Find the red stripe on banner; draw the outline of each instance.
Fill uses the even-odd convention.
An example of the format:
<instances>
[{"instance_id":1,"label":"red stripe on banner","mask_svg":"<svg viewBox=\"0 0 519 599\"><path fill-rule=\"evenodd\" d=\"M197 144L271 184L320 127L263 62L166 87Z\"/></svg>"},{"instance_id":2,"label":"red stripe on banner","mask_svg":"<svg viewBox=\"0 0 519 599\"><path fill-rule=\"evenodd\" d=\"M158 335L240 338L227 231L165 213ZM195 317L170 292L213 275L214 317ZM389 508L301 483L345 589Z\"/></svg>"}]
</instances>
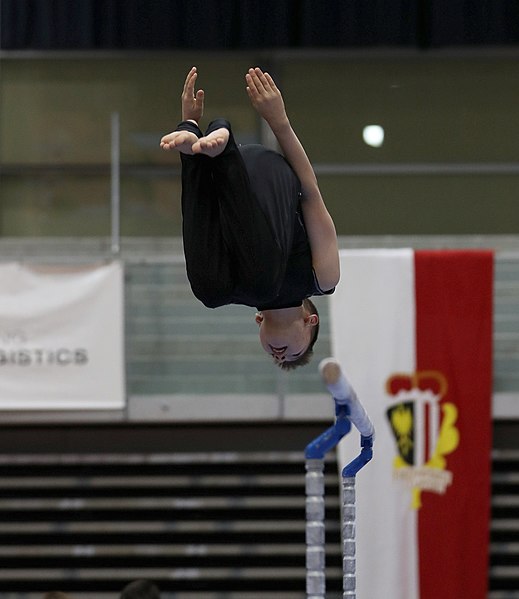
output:
<instances>
[{"instance_id":1,"label":"red stripe on banner","mask_svg":"<svg viewBox=\"0 0 519 599\"><path fill-rule=\"evenodd\" d=\"M440 427L444 426L442 440L437 445L435 475L452 474L452 481L443 494L429 490L422 490L418 519L420 599L486 599L487 594L490 497L492 358L493 252L491 251L416 251L415 256L416 312L417 336L416 344L418 376L426 370L431 380L445 378L448 387L440 402Z\"/></svg>"}]
</instances>

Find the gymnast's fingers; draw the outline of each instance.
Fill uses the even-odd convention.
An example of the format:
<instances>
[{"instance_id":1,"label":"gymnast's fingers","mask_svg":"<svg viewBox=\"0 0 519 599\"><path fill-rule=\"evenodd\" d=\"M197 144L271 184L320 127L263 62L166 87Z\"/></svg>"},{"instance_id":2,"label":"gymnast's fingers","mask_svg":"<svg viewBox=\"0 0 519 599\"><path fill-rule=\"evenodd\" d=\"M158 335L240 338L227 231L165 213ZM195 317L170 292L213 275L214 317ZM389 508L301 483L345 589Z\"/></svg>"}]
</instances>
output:
<instances>
[{"instance_id":1,"label":"gymnast's fingers","mask_svg":"<svg viewBox=\"0 0 519 599\"><path fill-rule=\"evenodd\" d=\"M257 88L257 78L253 77L254 71L251 67L246 75L246 80L248 87L249 92L253 94L260 92Z\"/></svg>"},{"instance_id":2,"label":"gymnast's fingers","mask_svg":"<svg viewBox=\"0 0 519 599\"><path fill-rule=\"evenodd\" d=\"M249 70L249 72L257 90L259 94L260 93L265 90L265 85L266 81L261 70L257 67Z\"/></svg>"},{"instance_id":3,"label":"gymnast's fingers","mask_svg":"<svg viewBox=\"0 0 519 599\"><path fill-rule=\"evenodd\" d=\"M197 72L196 67L192 67L188 73L184 84L183 93L184 96L194 96L194 87L197 76Z\"/></svg>"},{"instance_id":4,"label":"gymnast's fingers","mask_svg":"<svg viewBox=\"0 0 519 599\"><path fill-rule=\"evenodd\" d=\"M270 75L269 73L265 72L264 75L265 79L270 87L274 90L277 91L278 89L274 81Z\"/></svg>"}]
</instances>

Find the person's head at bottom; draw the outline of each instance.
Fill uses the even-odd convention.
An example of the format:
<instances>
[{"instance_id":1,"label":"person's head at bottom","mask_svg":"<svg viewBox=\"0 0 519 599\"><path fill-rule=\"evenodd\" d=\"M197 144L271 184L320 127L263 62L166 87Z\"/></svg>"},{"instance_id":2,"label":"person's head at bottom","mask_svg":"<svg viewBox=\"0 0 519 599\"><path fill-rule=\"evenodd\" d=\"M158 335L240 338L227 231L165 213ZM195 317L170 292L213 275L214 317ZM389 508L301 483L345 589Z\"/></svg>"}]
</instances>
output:
<instances>
[{"instance_id":1,"label":"person's head at bottom","mask_svg":"<svg viewBox=\"0 0 519 599\"><path fill-rule=\"evenodd\" d=\"M59 591L52 591L45 593L42 598L43 599L71 599L71 596L63 592Z\"/></svg>"},{"instance_id":2,"label":"person's head at bottom","mask_svg":"<svg viewBox=\"0 0 519 599\"><path fill-rule=\"evenodd\" d=\"M313 348L318 336L319 328L319 314L311 299L304 299L301 306L296 307L271 310L266 310L256 313L256 321L259 326L259 334L262 347L273 358L276 365L285 370L290 370L308 363L313 355Z\"/></svg>"},{"instance_id":3,"label":"person's head at bottom","mask_svg":"<svg viewBox=\"0 0 519 599\"><path fill-rule=\"evenodd\" d=\"M120 595L120 599L160 599L160 592L157 586L150 581L142 579L131 582L124 587Z\"/></svg>"}]
</instances>

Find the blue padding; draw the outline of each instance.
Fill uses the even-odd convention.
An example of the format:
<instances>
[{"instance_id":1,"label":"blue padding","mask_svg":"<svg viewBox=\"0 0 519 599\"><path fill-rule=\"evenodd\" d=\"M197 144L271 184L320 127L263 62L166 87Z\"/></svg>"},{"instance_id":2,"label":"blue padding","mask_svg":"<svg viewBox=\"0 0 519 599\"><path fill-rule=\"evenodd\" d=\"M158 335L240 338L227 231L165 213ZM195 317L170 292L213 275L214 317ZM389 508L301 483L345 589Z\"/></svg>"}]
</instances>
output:
<instances>
[{"instance_id":1,"label":"blue padding","mask_svg":"<svg viewBox=\"0 0 519 599\"><path fill-rule=\"evenodd\" d=\"M373 436L367 437L361 436L361 453L347 465L346 465L342 471L343 478L348 478L355 477L358 472L373 458Z\"/></svg>"},{"instance_id":2,"label":"blue padding","mask_svg":"<svg viewBox=\"0 0 519 599\"><path fill-rule=\"evenodd\" d=\"M349 408L345 405L340 405L336 403L335 405L336 419L335 424L307 445L304 456L308 459L323 459L326 453L334 448L344 436L350 432L351 428L351 423L349 419Z\"/></svg>"}]
</instances>

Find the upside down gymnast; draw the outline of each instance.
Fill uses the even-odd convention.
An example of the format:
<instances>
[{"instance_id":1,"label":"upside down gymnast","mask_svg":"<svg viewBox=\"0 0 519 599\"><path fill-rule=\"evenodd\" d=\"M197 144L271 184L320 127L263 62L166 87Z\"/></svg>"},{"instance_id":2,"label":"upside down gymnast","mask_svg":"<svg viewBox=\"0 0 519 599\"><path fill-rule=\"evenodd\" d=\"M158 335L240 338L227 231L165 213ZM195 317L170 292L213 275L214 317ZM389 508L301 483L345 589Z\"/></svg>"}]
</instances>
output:
<instances>
[{"instance_id":1,"label":"upside down gymnast","mask_svg":"<svg viewBox=\"0 0 519 599\"><path fill-rule=\"evenodd\" d=\"M160 147L180 152L182 168L182 230L187 273L194 295L210 309L233 303L255 307L261 345L282 369L291 369L309 362L319 329L319 315L310 297L333 293L340 276L338 249L335 226L322 198L311 163L288 118L282 95L270 75L259 68L251 68L245 76L247 93L253 107L268 124L276 138L282 154L256 144L237 146L229 121L222 119L213 120L204 132L200 129L205 97L204 90L194 90L198 72L195 66L187 74L181 98L182 121L175 130L161 138Z\"/></svg>"}]
</instances>

